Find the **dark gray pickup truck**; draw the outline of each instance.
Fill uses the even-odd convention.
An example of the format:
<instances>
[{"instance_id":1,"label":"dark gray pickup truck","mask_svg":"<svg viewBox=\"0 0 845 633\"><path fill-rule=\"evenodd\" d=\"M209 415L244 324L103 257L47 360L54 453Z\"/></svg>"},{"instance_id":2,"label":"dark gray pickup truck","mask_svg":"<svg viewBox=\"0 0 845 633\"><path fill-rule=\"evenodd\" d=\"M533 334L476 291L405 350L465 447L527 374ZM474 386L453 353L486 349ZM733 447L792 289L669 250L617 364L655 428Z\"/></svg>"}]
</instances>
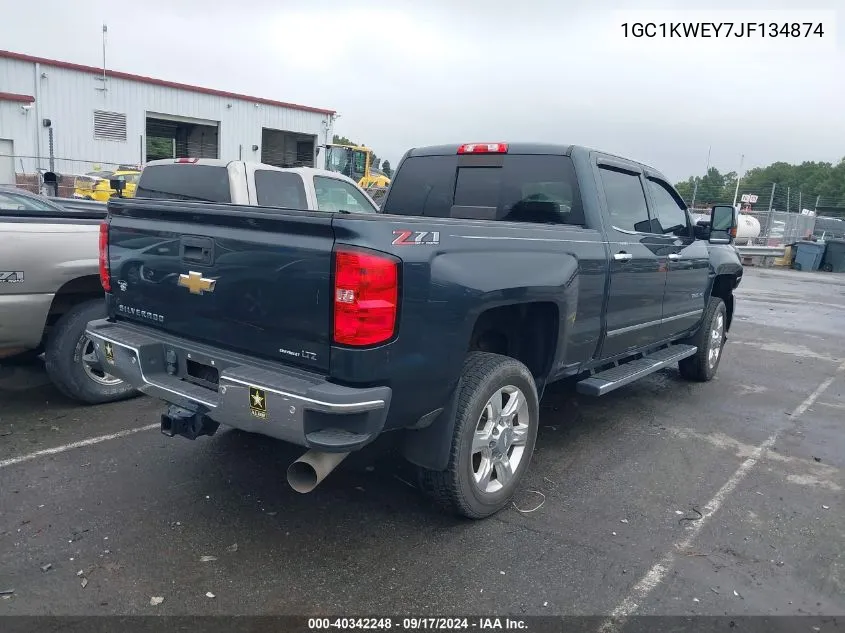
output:
<instances>
[{"instance_id":1,"label":"dark gray pickup truck","mask_svg":"<svg viewBox=\"0 0 845 633\"><path fill-rule=\"evenodd\" d=\"M412 149L402 158L380 213L304 211L198 202L112 199L102 231L101 276L107 295L108 318L91 322L87 331L108 371L169 405L161 420L163 433L193 438L214 433L220 424L267 435L311 449L288 469L288 482L301 493L311 490L350 452L361 448L386 431L396 431L407 459L418 467L422 488L450 509L473 519L488 516L507 504L528 467L537 437L539 400L549 382L570 378L582 394L599 396L672 364L688 379L707 382L716 372L734 310L734 294L743 270L732 240L735 213L730 205L714 206L709 223L694 225L679 195L658 170L584 147L487 143Z\"/></svg>"}]
</instances>

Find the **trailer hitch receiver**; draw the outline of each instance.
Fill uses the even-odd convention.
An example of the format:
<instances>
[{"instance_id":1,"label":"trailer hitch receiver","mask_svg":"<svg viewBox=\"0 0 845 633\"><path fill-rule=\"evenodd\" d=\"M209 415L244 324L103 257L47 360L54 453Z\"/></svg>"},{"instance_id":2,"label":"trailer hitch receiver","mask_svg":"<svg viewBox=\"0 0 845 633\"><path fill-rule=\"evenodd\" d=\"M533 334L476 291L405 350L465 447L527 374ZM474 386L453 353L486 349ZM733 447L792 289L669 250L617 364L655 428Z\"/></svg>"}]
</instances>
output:
<instances>
[{"instance_id":1,"label":"trailer hitch receiver","mask_svg":"<svg viewBox=\"0 0 845 633\"><path fill-rule=\"evenodd\" d=\"M161 415L161 433L170 437L177 435L193 440L205 435L210 436L214 435L219 427L219 423L211 419L202 412L189 410L175 405L170 405L166 413Z\"/></svg>"}]
</instances>

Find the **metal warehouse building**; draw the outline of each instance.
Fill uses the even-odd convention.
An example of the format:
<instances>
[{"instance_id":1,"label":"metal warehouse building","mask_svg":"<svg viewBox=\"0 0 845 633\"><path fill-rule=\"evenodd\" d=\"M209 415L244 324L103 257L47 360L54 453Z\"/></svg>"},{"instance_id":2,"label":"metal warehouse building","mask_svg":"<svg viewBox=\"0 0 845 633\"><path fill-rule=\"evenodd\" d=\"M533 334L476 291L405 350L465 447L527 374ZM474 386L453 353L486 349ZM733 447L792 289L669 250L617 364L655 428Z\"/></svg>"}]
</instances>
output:
<instances>
[{"instance_id":1,"label":"metal warehouse building","mask_svg":"<svg viewBox=\"0 0 845 633\"><path fill-rule=\"evenodd\" d=\"M24 183L34 174L48 170L67 176L98 170L107 170L166 157L196 157L253 160L280 166L316 166L319 145L331 142L334 111L155 79L147 77L0 50L0 184Z\"/></svg>"}]
</instances>

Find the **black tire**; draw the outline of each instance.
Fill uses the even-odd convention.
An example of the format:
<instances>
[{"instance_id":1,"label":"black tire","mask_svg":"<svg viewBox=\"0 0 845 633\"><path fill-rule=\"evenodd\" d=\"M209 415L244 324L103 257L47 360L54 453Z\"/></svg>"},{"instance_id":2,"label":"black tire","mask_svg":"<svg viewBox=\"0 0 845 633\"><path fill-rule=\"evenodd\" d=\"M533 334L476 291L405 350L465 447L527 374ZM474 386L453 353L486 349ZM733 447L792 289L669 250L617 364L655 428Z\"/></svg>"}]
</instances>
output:
<instances>
[{"instance_id":1,"label":"black tire","mask_svg":"<svg viewBox=\"0 0 845 633\"><path fill-rule=\"evenodd\" d=\"M87 322L106 317L106 310L103 298L89 301L75 306L60 318L51 332L46 345L45 361L47 373L55 386L67 397L88 404L98 404L117 401L138 395L137 391L123 381L110 384L99 382L88 373L82 358L86 348L91 343L85 335Z\"/></svg>"},{"instance_id":2,"label":"black tire","mask_svg":"<svg viewBox=\"0 0 845 633\"><path fill-rule=\"evenodd\" d=\"M473 519L485 518L501 510L509 503L530 463L537 435L539 410L537 390L532 374L525 365L512 358L490 353L472 352L466 358L456 394L455 424L448 465L442 472L418 468L420 488L439 505L456 514ZM526 429L519 435L524 438L524 444L517 446L500 445L496 450L504 447L504 453L513 456L517 448L522 448L521 457L511 479L495 491L483 491L475 481L476 460L473 455L472 446L477 427L492 397L507 387L516 387L525 398ZM518 414L514 419L501 423L506 425L497 436L510 438L517 426L512 426L522 414ZM490 468L492 485L493 474L498 479L498 465ZM477 453L480 469L484 453ZM490 458L487 463L496 463ZM492 434L491 441L497 443ZM491 448L490 455L496 455Z\"/></svg>"},{"instance_id":3,"label":"black tire","mask_svg":"<svg viewBox=\"0 0 845 633\"><path fill-rule=\"evenodd\" d=\"M722 357L723 346L726 340L727 324L727 313L725 305L721 298L711 296L708 303L701 326L695 335L688 340L683 342L696 346L698 350L694 355L679 361L679 371L685 379L701 382L710 381L715 375ZM714 329L721 317L721 339L717 356L714 363L711 363L710 350L710 343Z\"/></svg>"},{"instance_id":4,"label":"black tire","mask_svg":"<svg viewBox=\"0 0 845 633\"><path fill-rule=\"evenodd\" d=\"M822 270L825 272L833 272L833 266L831 263L827 263L822 266Z\"/></svg>"}]
</instances>

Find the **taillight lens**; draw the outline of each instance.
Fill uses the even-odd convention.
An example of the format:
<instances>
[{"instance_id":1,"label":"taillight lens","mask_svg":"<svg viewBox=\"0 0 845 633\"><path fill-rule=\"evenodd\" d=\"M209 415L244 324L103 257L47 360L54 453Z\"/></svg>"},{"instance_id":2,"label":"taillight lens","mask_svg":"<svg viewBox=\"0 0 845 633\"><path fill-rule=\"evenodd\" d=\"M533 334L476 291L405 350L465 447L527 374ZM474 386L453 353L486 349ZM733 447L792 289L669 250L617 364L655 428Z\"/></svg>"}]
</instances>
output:
<instances>
[{"instance_id":1,"label":"taillight lens","mask_svg":"<svg viewBox=\"0 0 845 633\"><path fill-rule=\"evenodd\" d=\"M108 255L108 223L105 222L100 224L99 237L99 274L102 287L106 292L110 292L111 288L110 283L110 277Z\"/></svg>"},{"instance_id":2,"label":"taillight lens","mask_svg":"<svg viewBox=\"0 0 845 633\"><path fill-rule=\"evenodd\" d=\"M391 256L357 249L342 249L337 250L335 254L334 315L334 341L341 345L360 346L372 345L386 341L394 335L398 308L398 274L399 260Z\"/></svg>"}]
</instances>

